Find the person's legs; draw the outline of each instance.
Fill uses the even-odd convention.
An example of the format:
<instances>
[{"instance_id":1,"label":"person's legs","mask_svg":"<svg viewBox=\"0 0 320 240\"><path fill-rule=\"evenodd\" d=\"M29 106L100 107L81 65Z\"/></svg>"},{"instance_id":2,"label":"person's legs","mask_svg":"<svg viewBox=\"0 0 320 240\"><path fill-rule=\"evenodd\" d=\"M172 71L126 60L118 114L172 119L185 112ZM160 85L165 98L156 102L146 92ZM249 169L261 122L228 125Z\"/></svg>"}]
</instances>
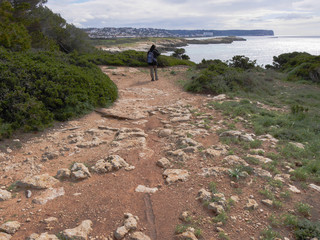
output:
<instances>
[{"instance_id":1,"label":"person's legs","mask_svg":"<svg viewBox=\"0 0 320 240\"><path fill-rule=\"evenodd\" d=\"M151 65L149 66L150 70L151 81L154 81L154 69L152 68L155 68Z\"/></svg>"},{"instance_id":2,"label":"person's legs","mask_svg":"<svg viewBox=\"0 0 320 240\"><path fill-rule=\"evenodd\" d=\"M158 80L157 69L157 65L154 65L155 79L156 80Z\"/></svg>"}]
</instances>

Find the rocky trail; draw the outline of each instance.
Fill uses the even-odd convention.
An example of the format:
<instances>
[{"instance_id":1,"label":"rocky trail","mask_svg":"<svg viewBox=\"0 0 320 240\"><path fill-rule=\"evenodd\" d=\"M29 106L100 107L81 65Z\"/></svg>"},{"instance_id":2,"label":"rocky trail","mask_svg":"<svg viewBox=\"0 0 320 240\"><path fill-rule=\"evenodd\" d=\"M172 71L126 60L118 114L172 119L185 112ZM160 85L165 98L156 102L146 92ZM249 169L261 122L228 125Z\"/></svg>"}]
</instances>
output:
<instances>
[{"instance_id":1,"label":"rocky trail","mask_svg":"<svg viewBox=\"0 0 320 240\"><path fill-rule=\"evenodd\" d=\"M148 69L143 68L111 67L100 67L119 87L119 100L109 109L99 109L83 117L59 124L41 133L21 134L0 143L0 240L89 239L131 239L146 240L197 239L241 239L259 239L261 231L270 225L269 219L272 214L294 211L295 202L304 202L313 206L311 218L319 220L320 211L319 207L320 187L315 185L302 189L290 180L290 168L284 164L279 175L261 168L262 164L272 160L259 153L274 152L277 140L268 135L256 136L243 127L244 118L236 123L237 131L224 131L227 123L233 123L235 119L227 119L206 103L214 101L228 101L224 95L217 96L197 95L184 92L177 83L187 75L187 67L179 67L159 69L159 81L150 82ZM262 141L261 149L247 149L248 156L257 159L258 163L253 164L232 153L229 146L222 143L220 137L235 138L245 142L250 142L258 139ZM274 192L279 195L284 191L290 192L290 200L286 200L281 209L275 208L272 201L259 192L267 186L271 178L284 185ZM253 173L242 172L236 173L233 166L251 167ZM294 239L291 233L284 228L279 230L286 239ZM229 177L233 170L234 178Z\"/></svg>"}]
</instances>

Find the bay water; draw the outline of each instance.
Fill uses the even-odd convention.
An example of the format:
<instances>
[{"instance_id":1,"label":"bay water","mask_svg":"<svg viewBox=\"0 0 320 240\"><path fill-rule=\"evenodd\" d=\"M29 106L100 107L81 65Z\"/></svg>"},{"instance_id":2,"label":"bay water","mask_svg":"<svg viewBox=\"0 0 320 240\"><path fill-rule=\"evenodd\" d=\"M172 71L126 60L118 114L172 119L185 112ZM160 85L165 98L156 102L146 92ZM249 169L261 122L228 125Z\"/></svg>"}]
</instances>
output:
<instances>
[{"instance_id":1,"label":"bay water","mask_svg":"<svg viewBox=\"0 0 320 240\"><path fill-rule=\"evenodd\" d=\"M247 57L251 60L256 60L258 65L263 66L273 63L273 56L277 56L284 53L288 53L296 51L299 52L306 52L315 55L320 55L320 36L307 37L301 36L250 36L244 37L247 41L235 41L230 44L191 44L185 47L184 48L191 61L198 63L202 61L202 59L219 59L223 61L229 60L236 55L243 55Z\"/></svg>"}]
</instances>

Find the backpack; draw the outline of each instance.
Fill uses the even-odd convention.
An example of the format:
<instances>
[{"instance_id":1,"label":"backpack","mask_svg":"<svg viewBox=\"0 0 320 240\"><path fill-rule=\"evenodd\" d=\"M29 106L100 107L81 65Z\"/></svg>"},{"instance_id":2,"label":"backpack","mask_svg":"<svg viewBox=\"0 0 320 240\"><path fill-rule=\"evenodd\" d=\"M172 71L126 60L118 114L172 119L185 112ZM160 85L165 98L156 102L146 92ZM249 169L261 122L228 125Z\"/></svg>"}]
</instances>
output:
<instances>
[{"instance_id":1,"label":"backpack","mask_svg":"<svg viewBox=\"0 0 320 240\"><path fill-rule=\"evenodd\" d=\"M158 50L156 49L154 49L153 52L155 58L157 58L160 54Z\"/></svg>"},{"instance_id":2,"label":"backpack","mask_svg":"<svg viewBox=\"0 0 320 240\"><path fill-rule=\"evenodd\" d=\"M147 59L147 63L153 63L154 61L154 56L153 52L148 52Z\"/></svg>"}]
</instances>

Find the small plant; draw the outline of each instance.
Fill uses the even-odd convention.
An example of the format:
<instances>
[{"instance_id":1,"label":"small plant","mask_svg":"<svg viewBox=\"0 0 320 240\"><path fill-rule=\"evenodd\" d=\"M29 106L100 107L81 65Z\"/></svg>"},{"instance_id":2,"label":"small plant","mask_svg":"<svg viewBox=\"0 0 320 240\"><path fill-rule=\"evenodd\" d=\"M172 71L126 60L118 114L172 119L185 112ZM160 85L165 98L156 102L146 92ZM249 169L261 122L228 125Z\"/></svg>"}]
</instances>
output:
<instances>
[{"instance_id":1,"label":"small plant","mask_svg":"<svg viewBox=\"0 0 320 240\"><path fill-rule=\"evenodd\" d=\"M287 190L285 191L280 193L280 197L287 200L291 198L291 193Z\"/></svg>"},{"instance_id":2,"label":"small plant","mask_svg":"<svg viewBox=\"0 0 320 240\"><path fill-rule=\"evenodd\" d=\"M272 204L274 208L278 209L282 208L283 205L281 201L277 200L273 200L273 203Z\"/></svg>"},{"instance_id":3,"label":"small plant","mask_svg":"<svg viewBox=\"0 0 320 240\"><path fill-rule=\"evenodd\" d=\"M229 176L234 179L238 181L240 178L241 177L245 177L245 175L241 169L239 168L235 168L233 169L229 169Z\"/></svg>"},{"instance_id":4,"label":"small plant","mask_svg":"<svg viewBox=\"0 0 320 240\"><path fill-rule=\"evenodd\" d=\"M176 75L177 73L173 70L169 73L172 75Z\"/></svg>"},{"instance_id":5,"label":"small plant","mask_svg":"<svg viewBox=\"0 0 320 240\"><path fill-rule=\"evenodd\" d=\"M285 226L293 227L297 226L298 221L298 217L294 215L290 214L285 214L281 216L281 220Z\"/></svg>"},{"instance_id":6,"label":"small plant","mask_svg":"<svg viewBox=\"0 0 320 240\"><path fill-rule=\"evenodd\" d=\"M262 143L263 142L259 140L255 140L251 142L250 143L250 147L253 148L257 148L261 147Z\"/></svg>"},{"instance_id":7,"label":"small plant","mask_svg":"<svg viewBox=\"0 0 320 240\"><path fill-rule=\"evenodd\" d=\"M186 231L189 226L181 224L180 224L176 226L175 231L176 234L180 234Z\"/></svg>"},{"instance_id":8,"label":"small plant","mask_svg":"<svg viewBox=\"0 0 320 240\"><path fill-rule=\"evenodd\" d=\"M296 211L300 214L306 217L310 216L311 205L310 207L310 205L305 203L300 202L296 204Z\"/></svg>"},{"instance_id":9,"label":"small plant","mask_svg":"<svg viewBox=\"0 0 320 240\"><path fill-rule=\"evenodd\" d=\"M283 185L283 183L279 180L270 179L268 183L270 186L282 189Z\"/></svg>"},{"instance_id":10,"label":"small plant","mask_svg":"<svg viewBox=\"0 0 320 240\"><path fill-rule=\"evenodd\" d=\"M281 226L282 222L281 219L277 218L273 213L269 218L270 223L272 227L277 227Z\"/></svg>"},{"instance_id":11,"label":"small plant","mask_svg":"<svg viewBox=\"0 0 320 240\"><path fill-rule=\"evenodd\" d=\"M266 197L267 199L274 200L275 198L274 194L269 190L265 188L265 189L259 191L259 193Z\"/></svg>"},{"instance_id":12,"label":"small plant","mask_svg":"<svg viewBox=\"0 0 320 240\"><path fill-rule=\"evenodd\" d=\"M261 232L261 236L260 239L265 240L274 240L275 238L279 238L280 236L280 234L272 229L273 228L269 227L265 229Z\"/></svg>"},{"instance_id":13,"label":"small plant","mask_svg":"<svg viewBox=\"0 0 320 240\"><path fill-rule=\"evenodd\" d=\"M229 236L227 236L225 232L219 232L218 237L221 239L226 240L230 240Z\"/></svg>"},{"instance_id":14,"label":"small plant","mask_svg":"<svg viewBox=\"0 0 320 240\"><path fill-rule=\"evenodd\" d=\"M228 219L228 217L225 211L222 212L216 216L214 218L213 216L213 221L216 223L221 222L223 225L226 224L226 223Z\"/></svg>"},{"instance_id":15,"label":"small plant","mask_svg":"<svg viewBox=\"0 0 320 240\"><path fill-rule=\"evenodd\" d=\"M210 182L209 185L209 190L213 193L217 193L217 186L215 182Z\"/></svg>"}]
</instances>

